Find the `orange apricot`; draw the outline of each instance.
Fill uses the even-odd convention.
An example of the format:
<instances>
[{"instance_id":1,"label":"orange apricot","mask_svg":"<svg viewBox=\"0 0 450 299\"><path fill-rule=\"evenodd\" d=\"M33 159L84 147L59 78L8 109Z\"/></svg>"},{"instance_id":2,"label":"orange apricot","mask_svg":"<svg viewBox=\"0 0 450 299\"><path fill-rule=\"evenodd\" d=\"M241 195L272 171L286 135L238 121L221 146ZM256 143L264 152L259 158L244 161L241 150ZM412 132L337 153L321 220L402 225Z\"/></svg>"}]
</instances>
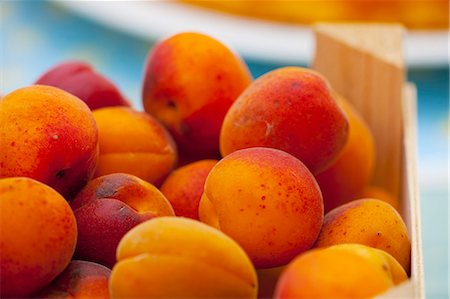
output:
<instances>
[{"instance_id":1,"label":"orange apricot","mask_svg":"<svg viewBox=\"0 0 450 299\"><path fill-rule=\"evenodd\" d=\"M67 92L51 86L35 85L16 90L4 96L0 102L0 178L21 176L33 178L50 186L67 198L74 196L93 176L97 162L98 152L98 136L96 124L91 112L84 102Z\"/></svg>"},{"instance_id":2,"label":"orange apricot","mask_svg":"<svg viewBox=\"0 0 450 299\"><path fill-rule=\"evenodd\" d=\"M313 176L302 162L286 152L269 148L250 148L233 152L218 162L209 173L205 185L205 190L200 203L199 210L200 220L219 229L237 241L244 249L250 257L257 268L268 268L280 266L287 263L298 254L312 247L317 237L321 227L323 218L323 205L320 190Z\"/></svg>"},{"instance_id":3,"label":"orange apricot","mask_svg":"<svg viewBox=\"0 0 450 299\"><path fill-rule=\"evenodd\" d=\"M403 266L406 271L409 271L411 246L406 226L398 212L390 205L383 201L375 199L360 199L348 203L336 208L325 215L322 229L316 243L316 247L325 247L338 244L347 243L356 243L365 245L383 250L392 255Z\"/></svg>"},{"instance_id":4,"label":"orange apricot","mask_svg":"<svg viewBox=\"0 0 450 299\"><path fill-rule=\"evenodd\" d=\"M146 65L143 89L143 102L145 110L153 115L167 127L176 141L182 157L188 156L195 157L195 160L217 158L219 153L219 136L223 118L231 105L252 80L249 70L238 54L232 51L219 41L207 35L191 32L177 34L159 42L149 54Z\"/></svg>"},{"instance_id":5,"label":"orange apricot","mask_svg":"<svg viewBox=\"0 0 450 299\"><path fill-rule=\"evenodd\" d=\"M199 219L198 213L199 203L204 190L204 185L207 176L212 168L219 161L215 160L201 160L181 167L173 171L166 179L160 187L161 192L165 195L172 205L176 215L191 218L197 220Z\"/></svg>"},{"instance_id":6,"label":"orange apricot","mask_svg":"<svg viewBox=\"0 0 450 299\"><path fill-rule=\"evenodd\" d=\"M118 263L113 267L110 283L111 298L149 298L153 297L166 298L256 298L257 290L257 277L251 261L239 245L234 241L221 232L200 222L181 217L158 217L140 224L128 232L120 242L117 252Z\"/></svg>"},{"instance_id":7,"label":"orange apricot","mask_svg":"<svg viewBox=\"0 0 450 299\"><path fill-rule=\"evenodd\" d=\"M290 298L370 298L387 290L393 286L407 279L406 274L401 266L385 252L359 244L342 244L325 248L315 249L302 254L289 264L287 268L282 274L276 288L275 299Z\"/></svg>"},{"instance_id":8,"label":"orange apricot","mask_svg":"<svg viewBox=\"0 0 450 299\"><path fill-rule=\"evenodd\" d=\"M373 174L375 162L375 146L373 136L369 128L363 119L355 109L343 98L337 95L338 103L347 115L349 122L349 135L346 143L341 153L338 158L331 166L321 173L315 176L322 192L325 212L327 212L345 203L355 199L369 182Z\"/></svg>"},{"instance_id":9,"label":"orange apricot","mask_svg":"<svg viewBox=\"0 0 450 299\"><path fill-rule=\"evenodd\" d=\"M153 184L160 184L163 180L175 166L177 158L176 146L172 138L163 126L154 118L150 115L144 112L139 112L126 107L110 107L95 110L93 114L97 123L99 132L99 140L100 152L98 166L95 175L97 177L114 173L126 173L134 175L144 180Z\"/></svg>"},{"instance_id":10,"label":"orange apricot","mask_svg":"<svg viewBox=\"0 0 450 299\"><path fill-rule=\"evenodd\" d=\"M17 178L0 178L0 294L1 298L22 297L28 297L49 283L66 268L70 261L74 252L77 238L77 229L74 215L69 205L63 197L53 189L39 182L29 178Z\"/></svg>"}]
</instances>

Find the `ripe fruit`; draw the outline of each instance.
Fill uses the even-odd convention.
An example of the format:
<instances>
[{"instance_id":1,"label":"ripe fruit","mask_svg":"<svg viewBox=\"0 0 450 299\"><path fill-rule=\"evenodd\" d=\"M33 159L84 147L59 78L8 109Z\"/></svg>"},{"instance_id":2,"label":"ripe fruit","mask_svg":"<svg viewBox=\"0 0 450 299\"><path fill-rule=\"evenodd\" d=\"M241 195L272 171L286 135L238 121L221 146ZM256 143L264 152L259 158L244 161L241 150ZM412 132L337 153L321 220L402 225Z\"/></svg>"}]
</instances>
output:
<instances>
[{"instance_id":1,"label":"ripe fruit","mask_svg":"<svg viewBox=\"0 0 450 299\"><path fill-rule=\"evenodd\" d=\"M109 299L108 281L110 276L111 270L99 264L85 261L73 260L65 270L49 285L40 291L38 293L35 297L38 298L56 298L61 299L65 298L70 299L84 298Z\"/></svg>"},{"instance_id":2,"label":"ripe fruit","mask_svg":"<svg viewBox=\"0 0 450 299\"><path fill-rule=\"evenodd\" d=\"M79 61L68 61L59 64L50 69L37 80L35 84L55 86L76 96L86 103L91 110L109 106L131 106L123 96L117 87L112 82L102 75L94 70L89 64Z\"/></svg>"},{"instance_id":3,"label":"ripe fruit","mask_svg":"<svg viewBox=\"0 0 450 299\"><path fill-rule=\"evenodd\" d=\"M388 254L380 250L357 244L342 244L322 249L312 250L298 256L285 270L277 284L275 295L276 299L289 298L370 298L407 279L407 275L397 261Z\"/></svg>"},{"instance_id":4,"label":"ripe fruit","mask_svg":"<svg viewBox=\"0 0 450 299\"><path fill-rule=\"evenodd\" d=\"M207 176L212 168L219 161L215 160L201 160L181 167L173 171L166 179L160 187L161 192L165 195L172 205L177 216L187 217L197 220L199 220L198 211L200 200L204 190L204 186Z\"/></svg>"},{"instance_id":5,"label":"ripe fruit","mask_svg":"<svg viewBox=\"0 0 450 299\"><path fill-rule=\"evenodd\" d=\"M231 153L216 164L209 174L205 184L205 190L200 203L199 212L200 220L217 228L238 242L244 249L250 257L256 268L270 268L286 264L298 254L312 247L319 233L323 218L323 203L319 188L313 176L301 161L289 154L279 150L268 148L250 148Z\"/></svg>"},{"instance_id":6,"label":"ripe fruit","mask_svg":"<svg viewBox=\"0 0 450 299\"><path fill-rule=\"evenodd\" d=\"M172 138L163 126L153 117L145 112L141 112L125 107L108 107L96 110L93 114L97 123L99 132L99 142L100 152L98 166L96 170L95 177L101 176L114 173L126 173L134 175L152 184L159 185L174 167L177 160L177 153L176 146Z\"/></svg>"},{"instance_id":7,"label":"ripe fruit","mask_svg":"<svg viewBox=\"0 0 450 299\"><path fill-rule=\"evenodd\" d=\"M349 122L349 134L348 139L341 153L335 162L328 168L321 173L315 176L323 195L325 212L327 212L358 197L369 182L373 174L375 163L375 146L373 136L366 123L354 108L343 98L337 95L338 103L347 115Z\"/></svg>"},{"instance_id":8,"label":"ripe fruit","mask_svg":"<svg viewBox=\"0 0 450 299\"><path fill-rule=\"evenodd\" d=\"M121 241L117 251L118 263L113 267L110 283L111 298L113 298L256 298L257 290L257 280L255 270L248 257L238 244L219 231L197 221L180 217L159 217L140 224L127 233Z\"/></svg>"},{"instance_id":9,"label":"ripe fruit","mask_svg":"<svg viewBox=\"0 0 450 299\"><path fill-rule=\"evenodd\" d=\"M51 188L39 182L29 178L15 178L0 179L0 292L1 298L22 297L28 297L41 288L47 285L66 268L72 257L75 248L77 237L77 229L74 215L69 205L61 195Z\"/></svg>"},{"instance_id":10,"label":"ripe fruit","mask_svg":"<svg viewBox=\"0 0 450 299\"><path fill-rule=\"evenodd\" d=\"M254 147L270 147L286 151L302 161L313 174L318 174L329 166L335 160L345 144L348 132L348 120L337 104L333 93L327 81L319 74L311 70L297 67L285 67L270 72L255 80L241 95L232 106L225 117L221 131L220 140L221 154L225 156L239 149Z\"/></svg>"},{"instance_id":11,"label":"ripe fruit","mask_svg":"<svg viewBox=\"0 0 450 299\"><path fill-rule=\"evenodd\" d=\"M12 177L23 176L35 179L52 187L68 199L74 196L92 177L94 173L98 156L98 136L96 123L89 108L78 98L56 87L35 85L16 90L4 96L0 102L0 177Z\"/></svg>"},{"instance_id":12,"label":"ripe fruit","mask_svg":"<svg viewBox=\"0 0 450 299\"><path fill-rule=\"evenodd\" d=\"M175 35L158 43L152 50L147 59L144 79L143 94L144 110L153 115L167 127L176 141L182 157L187 160L212 159L219 157L219 140L220 128L226 112L239 95L248 85L252 79L249 71L244 63L237 54L233 52L220 42L208 36L198 33L188 32Z\"/></svg>"},{"instance_id":13,"label":"ripe fruit","mask_svg":"<svg viewBox=\"0 0 450 299\"><path fill-rule=\"evenodd\" d=\"M338 244L347 243L355 243L362 244L383 250L392 255L404 268L408 273L410 266L410 261L411 245L406 226L398 212L390 205L383 201L375 199L360 199L348 203L336 208L325 215L322 229L316 243L315 247L325 247Z\"/></svg>"},{"instance_id":14,"label":"ripe fruit","mask_svg":"<svg viewBox=\"0 0 450 299\"><path fill-rule=\"evenodd\" d=\"M156 187L132 175L119 173L102 176L91 181L80 192L71 204L77 221L78 233L78 240L75 254L75 258L96 262L112 268L116 261L116 249L121 238L132 228L140 223L158 216L173 216L174 212L169 202Z\"/></svg>"}]
</instances>

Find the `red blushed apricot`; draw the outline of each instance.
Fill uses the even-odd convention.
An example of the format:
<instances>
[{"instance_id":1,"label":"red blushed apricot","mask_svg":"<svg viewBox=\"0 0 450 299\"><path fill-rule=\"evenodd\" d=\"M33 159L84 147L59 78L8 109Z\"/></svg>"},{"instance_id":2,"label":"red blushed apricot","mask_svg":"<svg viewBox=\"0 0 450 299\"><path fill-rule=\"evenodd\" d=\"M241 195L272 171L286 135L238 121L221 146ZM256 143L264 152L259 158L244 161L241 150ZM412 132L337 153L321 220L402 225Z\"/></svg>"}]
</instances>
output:
<instances>
[{"instance_id":1,"label":"red blushed apricot","mask_svg":"<svg viewBox=\"0 0 450 299\"><path fill-rule=\"evenodd\" d=\"M187 160L213 159L217 158L219 153L219 138L220 130L224 116L231 105L252 80L249 70L239 56L220 42L206 35L188 32L175 35L158 43L152 50L147 58L143 89L143 102L145 110L153 115L167 127L176 140L181 156L188 156Z\"/></svg>"},{"instance_id":2,"label":"red blushed apricot","mask_svg":"<svg viewBox=\"0 0 450 299\"><path fill-rule=\"evenodd\" d=\"M98 139L97 126L90 110L81 100L70 94L55 87L34 85L16 90L4 96L0 102L0 178L23 176L33 178L50 186L67 198L74 196L93 176L98 158Z\"/></svg>"},{"instance_id":3,"label":"red blushed apricot","mask_svg":"<svg viewBox=\"0 0 450 299\"><path fill-rule=\"evenodd\" d=\"M323 217L323 203L319 188L313 176L302 162L291 155L279 150L267 148L251 148L233 152L217 163L208 175L205 185L205 190L200 203L199 214L201 221L216 227L237 241L244 249L250 257L257 268L268 268L280 266L287 263L298 254L310 248L314 243L321 228Z\"/></svg>"},{"instance_id":4,"label":"red blushed apricot","mask_svg":"<svg viewBox=\"0 0 450 299\"><path fill-rule=\"evenodd\" d=\"M71 204L77 221L78 233L78 240L75 254L75 258L96 262L112 268L116 261L116 249L121 238L131 229L140 223L152 218L162 216L173 216L174 212L169 202L156 187L132 175L118 173L107 175L97 178L88 183L77 196Z\"/></svg>"},{"instance_id":5,"label":"red blushed apricot","mask_svg":"<svg viewBox=\"0 0 450 299\"><path fill-rule=\"evenodd\" d=\"M66 268L72 258L77 238L77 229L74 214L65 199L57 192L51 188L37 181L27 178L6 178L0 180L0 298L23 297L28 297L49 283Z\"/></svg>"},{"instance_id":6,"label":"red blushed apricot","mask_svg":"<svg viewBox=\"0 0 450 299\"><path fill-rule=\"evenodd\" d=\"M184 166L177 169L170 174L163 183L160 188L161 192L165 195L172 205L177 216L181 216L199 220L198 211L200 200L204 190L204 185L207 176L212 168L219 161L215 160L202 160Z\"/></svg>"},{"instance_id":7,"label":"red blushed apricot","mask_svg":"<svg viewBox=\"0 0 450 299\"><path fill-rule=\"evenodd\" d=\"M257 79L245 90L231 107L225 117L221 131L220 140L221 154L225 156L236 150L251 147L267 147L276 148L287 152L299 159L306 165L313 174L318 174L332 164L344 146L348 135L348 121L344 113L338 106L328 83L321 75L311 70L297 67L285 67L270 72Z\"/></svg>"},{"instance_id":8,"label":"red blushed apricot","mask_svg":"<svg viewBox=\"0 0 450 299\"><path fill-rule=\"evenodd\" d=\"M90 262L77 260L73 260L65 270L49 285L37 293L34 297L39 298L79 299L86 298L109 299L108 281L111 273L111 270L102 265Z\"/></svg>"},{"instance_id":9,"label":"red blushed apricot","mask_svg":"<svg viewBox=\"0 0 450 299\"><path fill-rule=\"evenodd\" d=\"M302 254L289 264L277 284L275 295L275 299L294 298L298 299L323 298L370 298L382 293L397 284L407 279L406 273L396 261L385 252L359 244L342 244L322 249L315 249Z\"/></svg>"},{"instance_id":10,"label":"red blushed apricot","mask_svg":"<svg viewBox=\"0 0 450 299\"><path fill-rule=\"evenodd\" d=\"M322 229L316 243L315 247L325 247L338 244L347 243L356 243L365 245L385 251L394 257L403 267L408 273L410 266L410 259L411 245L406 226L398 212L389 204L383 201L375 199L360 199L348 203L336 208L325 215Z\"/></svg>"},{"instance_id":11,"label":"red blushed apricot","mask_svg":"<svg viewBox=\"0 0 450 299\"><path fill-rule=\"evenodd\" d=\"M174 167L177 160L177 153L176 146L172 138L163 126L152 116L144 112L140 112L124 107L109 107L95 110L93 114L97 123L99 134L100 155L95 177L115 173L126 173L134 175L146 181L156 185L160 184Z\"/></svg>"},{"instance_id":12,"label":"red blushed apricot","mask_svg":"<svg viewBox=\"0 0 450 299\"><path fill-rule=\"evenodd\" d=\"M76 96L86 103L91 110L109 106L131 106L123 96L117 87L108 79L94 70L89 64L79 61L66 61L55 66L50 69L37 80L35 84L54 86L66 91Z\"/></svg>"},{"instance_id":13,"label":"red blushed apricot","mask_svg":"<svg viewBox=\"0 0 450 299\"><path fill-rule=\"evenodd\" d=\"M324 203L325 213L356 198L368 184L372 176L375 162L375 146L373 136L366 123L353 107L346 100L337 95L339 105L343 109L347 116L349 121L349 134L348 139L339 157L331 166L321 173L315 176L322 192Z\"/></svg>"}]
</instances>

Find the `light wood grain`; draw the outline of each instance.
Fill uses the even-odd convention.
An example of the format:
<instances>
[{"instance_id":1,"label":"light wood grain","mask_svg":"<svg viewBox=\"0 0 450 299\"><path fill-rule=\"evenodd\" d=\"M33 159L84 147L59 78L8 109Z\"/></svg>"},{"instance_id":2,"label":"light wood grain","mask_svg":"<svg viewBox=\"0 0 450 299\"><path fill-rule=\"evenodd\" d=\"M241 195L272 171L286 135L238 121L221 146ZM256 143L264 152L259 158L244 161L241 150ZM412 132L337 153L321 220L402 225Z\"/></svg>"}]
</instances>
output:
<instances>
[{"instance_id":1,"label":"light wood grain","mask_svg":"<svg viewBox=\"0 0 450 299\"><path fill-rule=\"evenodd\" d=\"M420 218L420 207L417 176L417 125L416 90L412 84L405 84L402 44L403 27L394 25L350 25L320 24L315 27L316 37L316 55L312 66L324 75L330 82L333 88L349 100L367 121L375 137L377 156L374 184L387 188L401 199L401 214L407 225L411 241L411 275L409 280L389 290L376 298L424 298L424 276Z\"/></svg>"},{"instance_id":2,"label":"light wood grain","mask_svg":"<svg viewBox=\"0 0 450 299\"><path fill-rule=\"evenodd\" d=\"M402 123L402 105L401 101L405 76L402 42L404 29L398 25L377 25L319 24L315 27L316 39L316 50L315 57L312 67L324 75L330 82L334 89L352 103L359 112L363 115L374 135L377 155L373 184L385 187L395 195L400 196L400 182L402 178L400 173L401 157Z\"/></svg>"}]
</instances>

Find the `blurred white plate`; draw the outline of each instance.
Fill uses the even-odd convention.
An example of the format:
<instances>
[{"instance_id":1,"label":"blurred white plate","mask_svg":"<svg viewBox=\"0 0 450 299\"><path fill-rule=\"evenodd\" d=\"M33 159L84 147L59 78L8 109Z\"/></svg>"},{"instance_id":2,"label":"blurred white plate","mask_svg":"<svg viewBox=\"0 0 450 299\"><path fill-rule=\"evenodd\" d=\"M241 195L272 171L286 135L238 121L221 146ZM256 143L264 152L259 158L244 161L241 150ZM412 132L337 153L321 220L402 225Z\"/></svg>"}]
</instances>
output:
<instances>
[{"instance_id":1,"label":"blurred white plate","mask_svg":"<svg viewBox=\"0 0 450 299\"><path fill-rule=\"evenodd\" d=\"M183 31L196 31L211 35L230 45L246 58L276 63L291 64L304 64L311 61L314 44L312 32L305 26L283 24L213 12L173 2L155 1L69 1L57 0L58 3L77 13L124 32L130 33L145 39L156 40ZM439 65L448 65L448 31L412 31L407 34L405 45L406 61L410 66Z\"/></svg>"}]
</instances>

